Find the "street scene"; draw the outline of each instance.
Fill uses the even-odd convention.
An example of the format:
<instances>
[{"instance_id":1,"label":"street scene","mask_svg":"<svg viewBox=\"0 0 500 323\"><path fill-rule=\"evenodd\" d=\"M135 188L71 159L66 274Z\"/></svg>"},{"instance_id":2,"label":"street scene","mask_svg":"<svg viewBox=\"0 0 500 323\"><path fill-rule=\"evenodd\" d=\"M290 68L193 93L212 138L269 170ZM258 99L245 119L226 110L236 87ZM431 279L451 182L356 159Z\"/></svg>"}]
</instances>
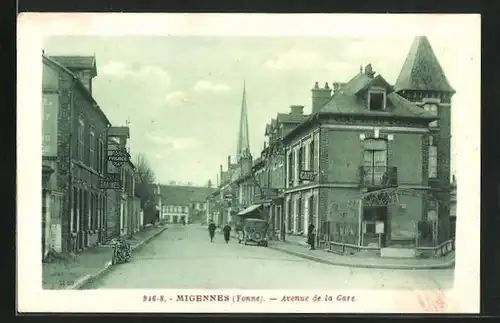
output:
<instances>
[{"instance_id":1,"label":"street scene","mask_svg":"<svg viewBox=\"0 0 500 323\"><path fill-rule=\"evenodd\" d=\"M454 108L461 106L458 66L452 59L453 40L423 36L391 38L327 37L312 38L220 37L124 37L56 36L45 39L43 52L42 235L43 289L128 289L149 288L182 289L451 289L454 285L457 177L454 162ZM384 51L380 45L384 41L392 50Z\"/></svg>"},{"instance_id":2,"label":"street scene","mask_svg":"<svg viewBox=\"0 0 500 323\"><path fill-rule=\"evenodd\" d=\"M242 245L234 238L226 245L222 233L217 233L213 243L209 243L208 231L205 227L176 225L170 228L134 254L131 262L116 267L103 277L84 287L84 289L99 289L103 288L120 289L125 288L160 289L286 289L290 288L316 290L335 290L368 288L372 289L417 289L422 290L440 288L444 289L453 288L453 269L409 270L375 269L328 265L309 260L269 248Z\"/></svg>"}]
</instances>

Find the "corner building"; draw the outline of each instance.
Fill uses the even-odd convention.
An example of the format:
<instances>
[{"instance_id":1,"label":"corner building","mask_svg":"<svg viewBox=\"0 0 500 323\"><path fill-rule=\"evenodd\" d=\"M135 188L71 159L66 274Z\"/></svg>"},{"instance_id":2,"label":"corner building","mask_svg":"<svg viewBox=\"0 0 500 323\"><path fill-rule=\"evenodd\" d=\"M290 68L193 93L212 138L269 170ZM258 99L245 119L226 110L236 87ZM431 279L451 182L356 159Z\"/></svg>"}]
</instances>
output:
<instances>
[{"instance_id":1,"label":"corner building","mask_svg":"<svg viewBox=\"0 0 500 323\"><path fill-rule=\"evenodd\" d=\"M312 114L283 138L286 156L285 229L287 236L306 236L309 222L315 224L319 243L339 245L357 250L366 249L381 249L389 247L406 247L414 250L420 247L433 247L449 238L450 100L454 92L445 77L425 37L417 37L395 85L391 85L368 65L346 83L334 83L332 89L326 84L322 89L317 82L312 90ZM302 176L307 172L315 174L314 178Z\"/></svg>"}]
</instances>

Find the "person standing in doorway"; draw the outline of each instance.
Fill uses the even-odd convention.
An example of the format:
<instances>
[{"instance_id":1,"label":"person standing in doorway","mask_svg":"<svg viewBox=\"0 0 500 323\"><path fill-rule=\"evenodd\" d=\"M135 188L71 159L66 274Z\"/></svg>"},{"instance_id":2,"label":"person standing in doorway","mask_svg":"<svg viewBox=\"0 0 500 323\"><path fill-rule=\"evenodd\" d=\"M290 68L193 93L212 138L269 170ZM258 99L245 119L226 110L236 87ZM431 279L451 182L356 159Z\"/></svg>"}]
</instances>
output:
<instances>
[{"instance_id":1,"label":"person standing in doorway","mask_svg":"<svg viewBox=\"0 0 500 323\"><path fill-rule=\"evenodd\" d=\"M228 241L229 243L230 237L231 228L229 224L226 224L223 228L224 238L227 245Z\"/></svg>"},{"instance_id":2,"label":"person standing in doorway","mask_svg":"<svg viewBox=\"0 0 500 323\"><path fill-rule=\"evenodd\" d=\"M210 222L208 228L210 238L210 242L213 242L213 240L215 233L216 227L214 222L212 221L214 220L210 220Z\"/></svg>"},{"instance_id":3,"label":"person standing in doorway","mask_svg":"<svg viewBox=\"0 0 500 323\"><path fill-rule=\"evenodd\" d=\"M311 222L308 227L308 243L310 246L310 250L315 250L315 231L314 233L315 228L314 224Z\"/></svg>"}]
</instances>

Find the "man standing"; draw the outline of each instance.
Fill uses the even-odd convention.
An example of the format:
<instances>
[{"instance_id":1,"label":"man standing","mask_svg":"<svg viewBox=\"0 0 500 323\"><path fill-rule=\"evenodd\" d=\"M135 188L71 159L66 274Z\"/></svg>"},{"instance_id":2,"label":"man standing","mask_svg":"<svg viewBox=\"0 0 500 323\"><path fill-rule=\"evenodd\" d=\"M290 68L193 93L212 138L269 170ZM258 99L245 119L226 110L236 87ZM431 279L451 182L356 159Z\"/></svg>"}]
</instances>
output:
<instances>
[{"instance_id":1,"label":"man standing","mask_svg":"<svg viewBox=\"0 0 500 323\"><path fill-rule=\"evenodd\" d=\"M314 233L315 227L314 225L311 221L308 227L308 243L310 246L310 250L315 250L315 231Z\"/></svg>"},{"instance_id":2,"label":"man standing","mask_svg":"<svg viewBox=\"0 0 500 323\"><path fill-rule=\"evenodd\" d=\"M229 224L226 224L223 228L224 237L226 244L228 243L230 239L230 235L231 227L230 228Z\"/></svg>"},{"instance_id":3,"label":"man standing","mask_svg":"<svg viewBox=\"0 0 500 323\"><path fill-rule=\"evenodd\" d=\"M210 220L209 226L208 227L210 239L211 242L213 242L213 240L215 233L216 227L213 221L214 220Z\"/></svg>"}]
</instances>

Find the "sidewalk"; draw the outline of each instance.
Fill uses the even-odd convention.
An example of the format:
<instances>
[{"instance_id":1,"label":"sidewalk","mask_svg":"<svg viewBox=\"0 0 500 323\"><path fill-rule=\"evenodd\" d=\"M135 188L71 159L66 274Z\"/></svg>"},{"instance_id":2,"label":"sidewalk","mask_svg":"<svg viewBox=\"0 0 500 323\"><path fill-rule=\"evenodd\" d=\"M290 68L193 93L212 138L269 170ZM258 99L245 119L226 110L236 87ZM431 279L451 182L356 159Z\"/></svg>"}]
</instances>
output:
<instances>
[{"instance_id":1,"label":"sidewalk","mask_svg":"<svg viewBox=\"0 0 500 323\"><path fill-rule=\"evenodd\" d=\"M77 254L66 256L49 263L43 263L42 272L42 283L43 289L79 289L80 287L106 272L111 266L111 262L113 250L110 245L102 245L87 249ZM161 225L156 227L152 226L146 228L134 234L131 238L127 239L133 250L141 246L168 228Z\"/></svg>"},{"instance_id":2,"label":"sidewalk","mask_svg":"<svg viewBox=\"0 0 500 323\"><path fill-rule=\"evenodd\" d=\"M305 243L303 245L295 243L272 240L269 243L269 248L314 261L332 265L365 268L394 269L405 269L409 270L418 269L443 269L454 268L455 260L455 251L442 258L413 259L387 258L382 258L366 253L361 252L355 255L341 255L325 250L316 249L311 251Z\"/></svg>"}]
</instances>

